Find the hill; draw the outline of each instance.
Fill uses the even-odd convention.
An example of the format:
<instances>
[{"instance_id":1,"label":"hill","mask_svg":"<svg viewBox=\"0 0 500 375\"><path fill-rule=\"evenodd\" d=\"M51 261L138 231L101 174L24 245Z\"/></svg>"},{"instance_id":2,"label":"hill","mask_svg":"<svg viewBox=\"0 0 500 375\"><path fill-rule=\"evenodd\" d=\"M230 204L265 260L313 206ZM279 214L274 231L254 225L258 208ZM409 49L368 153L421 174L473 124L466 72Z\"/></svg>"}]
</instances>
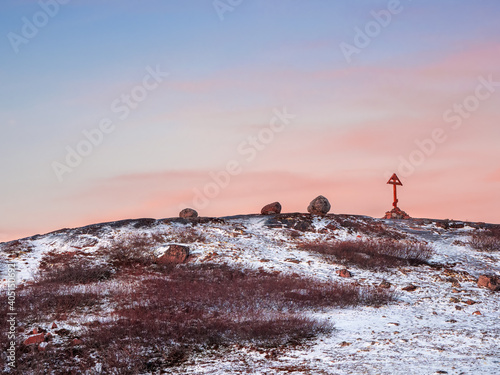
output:
<instances>
[{"instance_id":1,"label":"hill","mask_svg":"<svg viewBox=\"0 0 500 375\"><path fill-rule=\"evenodd\" d=\"M387 220L351 215L316 216L296 213L273 215L249 215L220 218L126 220L58 231L0 244L3 292L15 290L15 299L1 307L3 317L10 311L16 312L16 369L9 369L8 349L10 344L4 334L2 342L5 373L179 374L499 374L500 365L499 292L493 276L500 275L500 233L498 225L425 219ZM16 265L17 284L8 283L12 264ZM11 332L6 318L1 324L2 332Z\"/></svg>"}]
</instances>

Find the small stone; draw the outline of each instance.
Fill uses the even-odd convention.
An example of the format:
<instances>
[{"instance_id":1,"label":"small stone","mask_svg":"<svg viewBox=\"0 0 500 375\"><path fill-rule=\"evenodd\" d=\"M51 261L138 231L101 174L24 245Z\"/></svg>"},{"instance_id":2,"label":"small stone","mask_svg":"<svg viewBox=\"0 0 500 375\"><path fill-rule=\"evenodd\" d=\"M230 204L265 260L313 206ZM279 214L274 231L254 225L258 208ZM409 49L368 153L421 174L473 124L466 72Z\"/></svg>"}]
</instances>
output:
<instances>
[{"instance_id":1,"label":"small stone","mask_svg":"<svg viewBox=\"0 0 500 375\"><path fill-rule=\"evenodd\" d=\"M190 208L186 208L181 211L180 210L179 217L181 218L188 219L197 218L198 216L198 212L195 210Z\"/></svg>"},{"instance_id":2,"label":"small stone","mask_svg":"<svg viewBox=\"0 0 500 375\"><path fill-rule=\"evenodd\" d=\"M350 273L347 269L340 269L342 270L337 270L336 272L339 276L344 278L348 278L352 277L351 271Z\"/></svg>"},{"instance_id":3,"label":"small stone","mask_svg":"<svg viewBox=\"0 0 500 375\"><path fill-rule=\"evenodd\" d=\"M278 202L274 202L264 206L261 210L261 214L264 215L280 214L281 213L282 207L280 203Z\"/></svg>"},{"instance_id":4,"label":"small stone","mask_svg":"<svg viewBox=\"0 0 500 375\"><path fill-rule=\"evenodd\" d=\"M459 303L459 299L454 297L451 297L449 301L452 303Z\"/></svg>"},{"instance_id":5,"label":"small stone","mask_svg":"<svg viewBox=\"0 0 500 375\"><path fill-rule=\"evenodd\" d=\"M468 305L473 305L477 303L477 302L472 300L468 300L464 302Z\"/></svg>"},{"instance_id":6,"label":"small stone","mask_svg":"<svg viewBox=\"0 0 500 375\"><path fill-rule=\"evenodd\" d=\"M59 327L57 325L54 321L51 326L51 329L55 329Z\"/></svg>"},{"instance_id":7,"label":"small stone","mask_svg":"<svg viewBox=\"0 0 500 375\"><path fill-rule=\"evenodd\" d=\"M380 288L384 288L387 289L392 287L390 286L392 286L390 282L383 280L385 281L382 281L379 285Z\"/></svg>"},{"instance_id":8,"label":"small stone","mask_svg":"<svg viewBox=\"0 0 500 375\"><path fill-rule=\"evenodd\" d=\"M455 308L457 310L462 310L462 307L458 305L456 305Z\"/></svg>"},{"instance_id":9,"label":"small stone","mask_svg":"<svg viewBox=\"0 0 500 375\"><path fill-rule=\"evenodd\" d=\"M476 311L471 314L473 315L482 315L480 311Z\"/></svg>"},{"instance_id":10,"label":"small stone","mask_svg":"<svg viewBox=\"0 0 500 375\"><path fill-rule=\"evenodd\" d=\"M402 290L410 292L415 291L418 287L412 284L411 284L407 286L402 288Z\"/></svg>"},{"instance_id":11,"label":"small stone","mask_svg":"<svg viewBox=\"0 0 500 375\"><path fill-rule=\"evenodd\" d=\"M83 344L83 341L79 339L76 338L71 341L71 345L74 346Z\"/></svg>"}]
</instances>

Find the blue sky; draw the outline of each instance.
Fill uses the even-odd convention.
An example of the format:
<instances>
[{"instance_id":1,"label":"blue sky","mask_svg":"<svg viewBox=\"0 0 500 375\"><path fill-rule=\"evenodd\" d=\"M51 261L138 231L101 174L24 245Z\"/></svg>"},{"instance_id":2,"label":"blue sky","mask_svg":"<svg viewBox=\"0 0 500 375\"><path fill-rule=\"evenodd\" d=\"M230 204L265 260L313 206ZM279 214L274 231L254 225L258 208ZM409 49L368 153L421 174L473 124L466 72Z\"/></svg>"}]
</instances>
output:
<instances>
[{"instance_id":1,"label":"blue sky","mask_svg":"<svg viewBox=\"0 0 500 375\"><path fill-rule=\"evenodd\" d=\"M441 116L449 107L464 100L477 87L478 77L491 75L499 81L500 2L492 1L401 1L388 24L348 63L338 44L353 44L357 28L364 30L374 19L373 13L387 11L390 1L335 1L319 0L243 1L220 19L212 1L67 1L38 31L16 54L9 40L9 32L21 35L23 24L45 11L38 1L7 1L0 4L0 122L3 132L0 144L3 166L0 241L70 226L141 216L160 217L175 216L183 205L192 206L193 189L202 190L211 181L208 173L223 170L228 160L243 160L237 146L268 126L276 108L285 108L297 118L257 155L200 213L210 216L259 211L262 205L281 198L285 211L302 210L316 194L330 195L334 212L381 216L389 207L384 174L400 169L400 157L409 158L417 140L429 137L435 127L447 128ZM499 183L497 140L499 92L494 91L465 122L460 131L450 131L448 139L407 177L406 210L412 215L500 222L500 218L490 212ZM61 183L54 172L53 162L64 162L68 147L74 148L83 140L82 131L95 129L103 118L112 118L115 128ZM150 66L170 74L122 121L111 111L111 103L140 85ZM485 182L477 189L460 179L466 174ZM447 195L444 186L452 185L455 192Z\"/></svg>"}]
</instances>

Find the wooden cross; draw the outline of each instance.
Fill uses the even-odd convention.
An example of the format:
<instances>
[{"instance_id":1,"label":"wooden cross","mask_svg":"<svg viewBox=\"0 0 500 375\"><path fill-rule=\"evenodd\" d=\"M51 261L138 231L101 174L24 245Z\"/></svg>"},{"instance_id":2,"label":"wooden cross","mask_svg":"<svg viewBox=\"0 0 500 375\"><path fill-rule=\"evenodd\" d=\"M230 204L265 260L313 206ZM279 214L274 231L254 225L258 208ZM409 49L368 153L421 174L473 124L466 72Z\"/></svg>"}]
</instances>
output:
<instances>
[{"instance_id":1,"label":"wooden cross","mask_svg":"<svg viewBox=\"0 0 500 375\"><path fill-rule=\"evenodd\" d=\"M402 186L403 185L396 174L394 173L387 183L388 184L392 184L393 186L394 200L393 204L394 208L397 208L397 203L398 203L396 186L398 185Z\"/></svg>"}]
</instances>

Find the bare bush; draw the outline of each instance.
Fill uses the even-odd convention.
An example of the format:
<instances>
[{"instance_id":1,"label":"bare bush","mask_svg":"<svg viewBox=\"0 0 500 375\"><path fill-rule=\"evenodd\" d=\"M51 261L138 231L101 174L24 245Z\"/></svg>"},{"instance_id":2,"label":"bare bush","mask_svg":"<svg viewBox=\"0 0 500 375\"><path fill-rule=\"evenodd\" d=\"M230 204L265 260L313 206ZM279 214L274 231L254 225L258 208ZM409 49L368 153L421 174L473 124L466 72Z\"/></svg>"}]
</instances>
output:
<instances>
[{"instance_id":1,"label":"bare bush","mask_svg":"<svg viewBox=\"0 0 500 375\"><path fill-rule=\"evenodd\" d=\"M358 240L356 241L339 241L331 243L303 243L300 247L306 250L316 252L328 256L333 256L336 262L347 265L353 265L367 269L384 269L407 265L415 265L426 264L434 252L429 246L420 243L402 242L391 240L381 240L377 241L373 240Z\"/></svg>"},{"instance_id":2,"label":"bare bush","mask_svg":"<svg viewBox=\"0 0 500 375\"><path fill-rule=\"evenodd\" d=\"M350 216L345 216L339 215L335 217L336 222L342 227L346 229L350 233L359 233L367 235L374 237L390 239L395 240L400 240L405 238L405 235L379 221L373 219L367 218L362 218L362 219Z\"/></svg>"},{"instance_id":3,"label":"bare bush","mask_svg":"<svg viewBox=\"0 0 500 375\"><path fill-rule=\"evenodd\" d=\"M52 263L50 267L46 267L42 268L36 278L38 284L46 283L57 284L85 284L107 280L113 275L108 265L98 264L89 259L83 258L72 258L70 263L56 264Z\"/></svg>"},{"instance_id":4,"label":"bare bush","mask_svg":"<svg viewBox=\"0 0 500 375\"><path fill-rule=\"evenodd\" d=\"M207 241L206 237L203 233L196 229L191 227L182 227L184 228L179 228L172 232L172 241L186 244L199 242L200 243L204 243Z\"/></svg>"},{"instance_id":5,"label":"bare bush","mask_svg":"<svg viewBox=\"0 0 500 375\"><path fill-rule=\"evenodd\" d=\"M153 251L158 244L158 239L154 238L147 234L141 234L131 234L126 236L122 236L118 239L113 240L109 245L101 246L98 251L104 254L108 261L115 267L129 267L138 265L143 266L147 266L153 264L156 258Z\"/></svg>"},{"instance_id":6,"label":"bare bush","mask_svg":"<svg viewBox=\"0 0 500 375\"><path fill-rule=\"evenodd\" d=\"M185 264L169 269L168 273L158 273L152 268L145 267L142 271L140 289L134 286L103 290L105 283L90 287L86 285L73 286L62 283L67 278L37 278L37 284L20 287L19 305L23 305L23 313L19 318L26 324L48 324L62 314L80 316L89 312L100 314L111 309L114 319L87 322L79 334L82 344L72 347L70 336L63 343L48 347L44 352L20 345L18 373L41 373L52 367L67 373L91 373L97 363L101 363L103 373L133 374L158 371L183 363L193 352L238 343L249 343L268 348L299 343L317 334L331 331L329 323L319 322L304 315L305 310L320 309L330 306L377 305L392 301L392 291L369 287L361 287L350 284L324 283L310 279L287 275L279 275L256 271L235 269L225 265L209 264ZM121 282L127 283L125 276Z\"/></svg>"},{"instance_id":7,"label":"bare bush","mask_svg":"<svg viewBox=\"0 0 500 375\"><path fill-rule=\"evenodd\" d=\"M500 251L500 228L494 228L488 229L475 232L470 238L469 243L473 249L480 251L491 252Z\"/></svg>"}]
</instances>

